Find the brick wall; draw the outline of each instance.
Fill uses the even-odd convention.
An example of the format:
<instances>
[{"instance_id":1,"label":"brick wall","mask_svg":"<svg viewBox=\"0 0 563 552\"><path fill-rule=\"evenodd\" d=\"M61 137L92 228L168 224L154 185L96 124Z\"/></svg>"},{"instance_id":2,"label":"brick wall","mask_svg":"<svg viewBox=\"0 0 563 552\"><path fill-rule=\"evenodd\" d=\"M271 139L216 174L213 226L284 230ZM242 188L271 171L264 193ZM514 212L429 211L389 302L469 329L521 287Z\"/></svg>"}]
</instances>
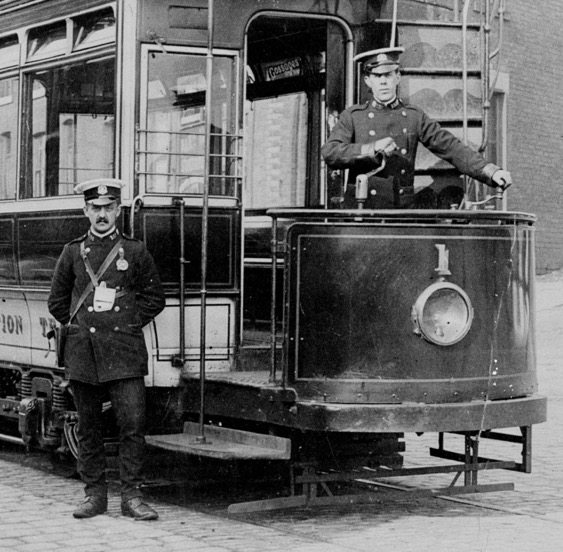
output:
<instances>
[{"instance_id":1,"label":"brick wall","mask_svg":"<svg viewBox=\"0 0 563 552\"><path fill-rule=\"evenodd\" d=\"M563 33L561 29L563 22L563 0L544 0L532 3L527 0L508 0L507 5L507 17L502 55L502 66L510 76L508 103L508 168L512 172L515 183L509 193L508 206L509 210L532 212L538 216L536 236L536 256L537 272L542 273L563 268L563 163Z\"/></svg>"}]
</instances>

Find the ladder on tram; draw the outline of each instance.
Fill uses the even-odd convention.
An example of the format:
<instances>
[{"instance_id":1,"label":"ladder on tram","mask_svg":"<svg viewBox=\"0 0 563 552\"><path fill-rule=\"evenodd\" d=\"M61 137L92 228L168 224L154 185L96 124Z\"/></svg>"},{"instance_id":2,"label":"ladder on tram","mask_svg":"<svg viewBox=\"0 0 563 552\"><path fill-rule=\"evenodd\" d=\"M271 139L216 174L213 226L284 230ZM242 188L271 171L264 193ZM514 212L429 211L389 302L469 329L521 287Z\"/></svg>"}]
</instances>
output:
<instances>
[{"instance_id":1,"label":"ladder on tram","mask_svg":"<svg viewBox=\"0 0 563 552\"><path fill-rule=\"evenodd\" d=\"M500 129L496 128L502 114L497 113L493 101L500 71L501 53L505 10L505 0L484 0L478 12L471 0L456 0L452 8L452 21L420 20L402 20L398 18L395 0L393 19L381 22L391 27L391 45L395 45L396 35L398 44L406 49L402 57L402 73L401 94L411 103L420 107L469 146L489 157L491 161L500 166L505 163ZM441 177L449 168L423 147L417 158L416 176L420 182ZM490 196L491 188L464 176L465 201L478 203Z\"/></svg>"}]
</instances>

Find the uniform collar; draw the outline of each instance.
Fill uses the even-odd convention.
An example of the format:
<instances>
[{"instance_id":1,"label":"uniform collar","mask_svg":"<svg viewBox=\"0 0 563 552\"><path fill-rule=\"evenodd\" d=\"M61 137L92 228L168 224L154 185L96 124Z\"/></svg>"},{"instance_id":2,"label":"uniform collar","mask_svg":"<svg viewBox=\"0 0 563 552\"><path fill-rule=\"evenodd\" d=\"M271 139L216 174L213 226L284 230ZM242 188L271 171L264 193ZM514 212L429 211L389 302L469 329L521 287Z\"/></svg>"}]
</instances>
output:
<instances>
[{"instance_id":1,"label":"uniform collar","mask_svg":"<svg viewBox=\"0 0 563 552\"><path fill-rule=\"evenodd\" d=\"M113 241L118 238L119 234L119 230L115 227L104 234L100 234L96 232L90 228L88 232L88 236L91 241L103 240L108 239L111 241Z\"/></svg>"},{"instance_id":2,"label":"uniform collar","mask_svg":"<svg viewBox=\"0 0 563 552\"><path fill-rule=\"evenodd\" d=\"M394 109L400 106L401 102L398 97L395 97L395 99L385 104L379 102L374 99L372 100L371 105L374 109L382 110L385 109Z\"/></svg>"}]
</instances>

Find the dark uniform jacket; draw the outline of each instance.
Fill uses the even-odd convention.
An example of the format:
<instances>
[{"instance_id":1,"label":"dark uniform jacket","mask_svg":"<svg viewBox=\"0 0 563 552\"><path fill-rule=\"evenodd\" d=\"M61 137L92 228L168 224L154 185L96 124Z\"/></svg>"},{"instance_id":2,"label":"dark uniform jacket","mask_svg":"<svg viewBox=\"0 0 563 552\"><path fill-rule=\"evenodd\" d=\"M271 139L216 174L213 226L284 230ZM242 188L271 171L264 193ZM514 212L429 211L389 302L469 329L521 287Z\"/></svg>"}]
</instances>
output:
<instances>
[{"instance_id":1,"label":"dark uniform jacket","mask_svg":"<svg viewBox=\"0 0 563 552\"><path fill-rule=\"evenodd\" d=\"M343 111L322 150L323 157L328 166L334 169L349 169L347 193L349 197L354 198L356 175L369 172L381 165L381 158L362 154L362 145L374 142L385 137L392 137L399 148L387 159L385 168L369 180L370 188L375 188L377 201L371 208L407 207L412 199L414 192L414 170L418 143L420 142L436 155L449 162L461 172L489 185L494 186L491 180L492 175L498 168L466 145L428 116L419 108L403 104L401 100L397 99L386 107L372 100L363 104L354 105Z\"/></svg>"},{"instance_id":2,"label":"dark uniform jacket","mask_svg":"<svg viewBox=\"0 0 563 552\"><path fill-rule=\"evenodd\" d=\"M119 293L111 310L96 313L93 308L94 292L90 293L69 326L64 358L68 378L88 383L99 383L112 380L143 376L148 373L148 357L142 328L163 310L165 303L164 293L154 261L142 242L119 234L117 230L109 236L100 238L91 233L66 244L56 266L48 303L49 311L60 324L67 324L83 291L91 280L87 272L81 255L80 246L83 241L94 273L96 273L118 240L122 237L123 258L127 263L127 270L118 270L119 255L113 260L100 280L106 283L107 287L116 289Z\"/></svg>"}]
</instances>

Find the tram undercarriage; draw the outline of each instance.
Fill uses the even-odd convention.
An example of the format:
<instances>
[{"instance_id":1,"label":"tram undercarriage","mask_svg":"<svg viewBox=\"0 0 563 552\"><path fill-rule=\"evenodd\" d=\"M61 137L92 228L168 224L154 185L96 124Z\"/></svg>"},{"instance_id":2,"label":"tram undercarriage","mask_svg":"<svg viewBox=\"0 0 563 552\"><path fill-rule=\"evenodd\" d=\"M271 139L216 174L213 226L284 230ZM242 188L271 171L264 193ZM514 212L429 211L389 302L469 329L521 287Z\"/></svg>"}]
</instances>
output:
<instances>
[{"instance_id":1,"label":"tram undercarriage","mask_svg":"<svg viewBox=\"0 0 563 552\"><path fill-rule=\"evenodd\" d=\"M513 483L479 483L479 472L501 469L530 473L532 466L532 425L545 420L545 398L536 396L506 401L480 402L446 405L333 405L298 400L295 391L268 383L268 372L241 373L207 377L206 386L207 413L203 429L197 421L185 422L183 433L148 435L147 442L152 446L180 453L218 459L225 461L264 460L287 462L290 496L230 505L229 513L236 514L303 506L313 507L334 504L371 503L379 498L370 491L382 486L405 491L407 487L393 486L393 479L412 476L449 475L453 478L449 486L416 491L409 486L409 493L440 496L514 490ZM428 448L427 459L416 465L404 465L405 441L403 432L435 435L435 445ZM197 377L187 378L182 402L187 405L185 412L198 408L200 382ZM479 445L487 440L496 441L500 451L503 443L514 444L498 457L482 456ZM332 489L331 485L346 486L347 494ZM198 420L193 414L187 418ZM362 427L370 429L362 433Z\"/></svg>"}]
</instances>

